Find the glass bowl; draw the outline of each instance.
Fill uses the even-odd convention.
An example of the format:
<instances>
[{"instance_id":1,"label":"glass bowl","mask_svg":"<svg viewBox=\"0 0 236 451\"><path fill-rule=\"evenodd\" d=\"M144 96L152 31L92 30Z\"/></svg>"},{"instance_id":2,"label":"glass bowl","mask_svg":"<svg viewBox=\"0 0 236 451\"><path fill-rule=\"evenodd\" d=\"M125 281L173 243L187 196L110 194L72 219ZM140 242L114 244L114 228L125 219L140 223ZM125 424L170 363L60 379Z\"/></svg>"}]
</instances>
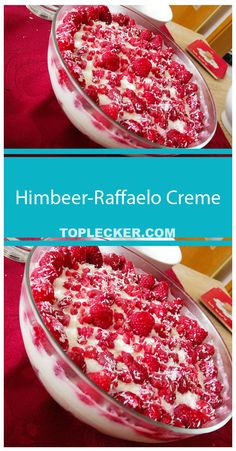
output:
<instances>
[{"instance_id":1,"label":"glass bowl","mask_svg":"<svg viewBox=\"0 0 236 451\"><path fill-rule=\"evenodd\" d=\"M172 294L183 299L185 305L191 313L209 333L209 340L213 342L216 349L216 361L219 371L219 377L224 386L222 406L217 410L217 417L203 428L197 429L186 429L170 426L150 419L121 404L111 397L91 381L73 362L64 352L47 329L35 305L30 286L30 275L44 252L50 250L52 247L41 246L33 248L26 263L24 278L22 285L20 304L20 324L25 348L31 363L38 377L51 396L64 408L80 420L108 435L136 442L157 443L175 441L214 431L225 425L231 417L231 358L222 339L212 324L194 301L182 290L156 267L132 251L124 247L100 246L102 253L114 252L132 261L139 271L151 273L159 280L168 280Z\"/></svg>"},{"instance_id":2,"label":"glass bowl","mask_svg":"<svg viewBox=\"0 0 236 451\"><path fill-rule=\"evenodd\" d=\"M163 148L165 147L153 143L127 130L100 109L84 91L70 73L61 55L57 45L56 32L58 26L64 17L69 11L73 10L73 6L62 6L57 12L53 20L49 43L48 54L48 67L52 86L55 94L63 110L74 126L91 139L103 147L112 148ZM209 89L205 81L195 66L187 55L170 38L151 22L140 13L133 11L130 7L116 6L109 6L112 13L122 13L128 15L135 20L137 24L161 35L165 44L173 48L178 59L186 65L187 69L193 73L193 81L198 85L199 91L199 95L203 111L205 115L205 126L203 131L199 135L199 140L189 147L196 148L202 148L210 141L215 132L217 123L215 105ZM63 85L59 82L62 76L64 81Z\"/></svg>"}]
</instances>

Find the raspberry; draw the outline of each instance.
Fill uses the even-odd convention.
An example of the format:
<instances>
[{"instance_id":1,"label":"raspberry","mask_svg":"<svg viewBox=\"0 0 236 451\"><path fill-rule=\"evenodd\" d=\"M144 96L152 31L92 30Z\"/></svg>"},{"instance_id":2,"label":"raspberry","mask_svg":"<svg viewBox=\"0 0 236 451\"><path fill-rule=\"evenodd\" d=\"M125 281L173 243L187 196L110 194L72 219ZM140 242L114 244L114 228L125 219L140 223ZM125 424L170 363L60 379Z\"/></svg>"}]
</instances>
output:
<instances>
[{"instance_id":1,"label":"raspberry","mask_svg":"<svg viewBox=\"0 0 236 451\"><path fill-rule=\"evenodd\" d=\"M203 419L201 414L202 413L191 408L185 404L181 404L174 408L174 424L177 426L181 427L192 428L193 429L198 428L202 425Z\"/></svg>"},{"instance_id":2,"label":"raspberry","mask_svg":"<svg viewBox=\"0 0 236 451\"><path fill-rule=\"evenodd\" d=\"M92 20L96 21L99 20L100 16L99 18L100 13L99 8L95 6L91 6L87 7L87 16L89 21Z\"/></svg>"},{"instance_id":3,"label":"raspberry","mask_svg":"<svg viewBox=\"0 0 236 451\"><path fill-rule=\"evenodd\" d=\"M119 106L113 103L111 104L100 105L100 108L108 115L113 119L115 120L118 118L119 110Z\"/></svg>"},{"instance_id":4,"label":"raspberry","mask_svg":"<svg viewBox=\"0 0 236 451\"><path fill-rule=\"evenodd\" d=\"M157 143L162 146L164 144L165 140L163 136L158 133L155 129L151 129L151 128L146 131L145 130L144 136L146 139L152 142Z\"/></svg>"},{"instance_id":5,"label":"raspberry","mask_svg":"<svg viewBox=\"0 0 236 451\"><path fill-rule=\"evenodd\" d=\"M92 264L97 268L99 268L102 266L103 262L103 258L101 253L98 247L96 246L87 246L86 249L86 262Z\"/></svg>"},{"instance_id":6,"label":"raspberry","mask_svg":"<svg viewBox=\"0 0 236 451\"><path fill-rule=\"evenodd\" d=\"M215 350L214 346L208 343L205 343L198 346L197 346L196 350L198 355L198 359L202 359L207 360L213 356L215 352Z\"/></svg>"},{"instance_id":7,"label":"raspberry","mask_svg":"<svg viewBox=\"0 0 236 451\"><path fill-rule=\"evenodd\" d=\"M150 289L154 286L155 282L155 277L150 274L141 274L139 277L139 285L142 287Z\"/></svg>"},{"instance_id":8,"label":"raspberry","mask_svg":"<svg viewBox=\"0 0 236 451\"><path fill-rule=\"evenodd\" d=\"M49 264L48 266L35 268L33 272L31 274L31 280L33 281L39 279L47 279L51 282L53 282L60 274L62 270L56 270L56 269L53 265Z\"/></svg>"},{"instance_id":9,"label":"raspberry","mask_svg":"<svg viewBox=\"0 0 236 451\"><path fill-rule=\"evenodd\" d=\"M52 284L48 281L50 280L45 279L44 281L41 280L33 281L31 285L31 288L34 299L36 303L42 301L50 301L52 304L54 300L54 290Z\"/></svg>"},{"instance_id":10,"label":"raspberry","mask_svg":"<svg viewBox=\"0 0 236 451\"><path fill-rule=\"evenodd\" d=\"M84 353L82 349L78 347L74 347L70 350L72 351L67 352L67 354L74 363L85 373L86 373L86 363L84 359Z\"/></svg>"},{"instance_id":11,"label":"raspberry","mask_svg":"<svg viewBox=\"0 0 236 451\"><path fill-rule=\"evenodd\" d=\"M107 392L109 392L111 387L112 381L111 375L103 371L99 371L97 372L87 373L87 376L97 385L102 389Z\"/></svg>"},{"instance_id":12,"label":"raspberry","mask_svg":"<svg viewBox=\"0 0 236 451\"><path fill-rule=\"evenodd\" d=\"M40 260L39 262L39 266L43 266L52 265L57 269L61 269L63 262L63 258L60 252L56 250L54 251L52 251L46 252Z\"/></svg>"},{"instance_id":13,"label":"raspberry","mask_svg":"<svg viewBox=\"0 0 236 451\"><path fill-rule=\"evenodd\" d=\"M123 256L119 256L113 253L114 254L105 254L104 257L104 263L112 267L113 270L123 269L122 268L125 262L125 258Z\"/></svg>"},{"instance_id":14,"label":"raspberry","mask_svg":"<svg viewBox=\"0 0 236 451\"><path fill-rule=\"evenodd\" d=\"M120 391L122 392L117 392L114 396L115 399L126 406L136 411L141 412L142 410L142 404L141 400L137 395L133 393L128 391L124 392Z\"/></svg>"},{"instance_id":15,"label":"raspberry","mask_svg":"<svg viewBox=\"0 0 236 451\"><path fill-rule=\"evenodd\" d=\"M167 146L173 147L184 148L188 147L191 143L192 141L191 137L189 137L186 133L182 133L174 129L172 129L167 132Z\"/></svg>"},{"instance_id":16,"label":"raspberry","mask_svg":"<svg viewBox=\"0 0 236 451\"><path fill-rule=\"evenodd\" d=\"M160 281L156 287L154 287L153 292L153 294L156 300L160 301L164 301L167 300L169 290L169 286L168 282L164 281Z\"/></svg>"},{"instance_id":17,"label":"raspberry","mask_svg":"<svg viewBox=\"0 0 236 451\"><path fill-rule=\"evenodd\" d=\"M196 83L189 82L184 88L185 95L191 95L191 94L196 92L198 91L198 87Z\"/></svg>"},{"instance_id":18,"label":"raspberry","mask_svg":"<svg viewBox=\"0 0 236 451\"><path fill-rule=\"evenodd\" d=\"M104 5L100 5L98 6L99 14L99 18L100 20L109 24L112 22L112 17L108 7Z\"/></svg>"},{"instance_id":19,"label":"raspberry","mask_svg":"<svg viewBox=\"0 0 236 451\"><path fill-rule=\"evenodd\" d=\"M115 53L111 51L106 51L102 56L102 67L103 67L108 70L114 71L114 72L118 70L119 68L120 63L120 59L118 55Z\"/></svg>"},{"instance_id":20,"label":"raspberry","mask_svg":"<svg viewBox=\"0 0 236 451\"><path fill-rule=\"evenodd\" d=\"M176 327L177 331L178 332L180 336L184 336L189 340L190 340L195 344L201 344L208 334L208 332L206 331L198 325L197 321L191 319L185 316L181 316L183 317L180 317L179 321Z\"/></svg>"},{"instance_id":21,"label":"raspberry","mask_svg":"<svg viewBox=\"0 0 236 451\"><path fill-rule=\"evenodd\" d=\"M218 372L217 368L215 365L213 360L212 359L210 360L201 360L199 363L199 367L203 374L208 380L217 376Z\"/></svg>"},{"instance_id":22,"label":"raspberry","mask_svg":"<svg viewBox=\"0 0 236 451\"><path fill-rule=\"evenodd\" d=\"M60 321L63 326L68 327L70 322L70 315L64 313L60 311L56 311L55 313L55 317Z\"/></svg>"},{"instance_id":23,"label":"raspberry","mask_svg":"<svg viewBox=\"0 0 236 451\"><path fill-rule=\"evenodd\" d=\"M54 316L54 311L53 307L51 303L46 301L42 301L37 303L37 308L43 318L46 315L50 315Z\"/></svg>"},{"instance_id":24,"label":"raspberry","mask_svg":"<svg viewBox=\"0 0 236 451\"><path fill-rule=\"evenodd\" d=\"M143 133L141 123L140 125L137 121L131 119L127 120L124 120L119 123L130 131L141 136L142 136Z\"/></svg>"},{"instance_id":25,"label":"raspberry","mask_svg":"<svg viewBox=\"0 0 236 451\"><path fill-rule=\"evenodd\" d=\"M151 48L155 49L156 50L161 50L163 43L163 39L161 35L158 34L151 40L150 45L151 43Z\"/></svg>"},{"instance_id":26,"label":"raspberry","mask_svg":"<svg viewBox=\"0 0 236 451\"><path fill-rule=\"evenodd\" d=\"M159 371L160 365L156 357L152 355L148 354L143 358L143 363L145 363L148 367L150 373L156 372Z\"/></svg>"},{"instance_id":27,"label":"raspberry","mask_svg":"<svg viewBox=\"0 0 236 451\"><path fill-rule=\"evenodd\" d=\"M149 313L144 311L142 312L137 312L132 314L130 318L130 326L133 332L138 335L141 336L148 336L152 329L155 323L153 316Z\"/></svg>"},{"instance_id":28,"label":"raspberry","mask_svg":"<svg viewBox=\"0 0 236 451\"><path fill-rule=\"evenodd\" d=\"M152 65L150 61L146 58L138 58L136 59L135 59L132 65L133 70L135 74L141 77L147 77L152 68Z\"/></svg>"},{"instance_id":29,"label":"raspberry","mask_svg":"<svg viewBox=\"0 0 236 451\"><path fill-rule=\"evenodd\" d=\"M131 375L134 382L138 384L142 384L144 381L148 379L148 373L145 367L144 367L137 362L133 361L129 366L129 370Z\"/></svg>"},{"instance_id":30,"label":"raspberry","mask_svg":"<svg viewBox=\"0 0 236 451\"><path fill-rule=\"evenodd\" d=\"M69 343L66 334L65 334L63 325L56 319L53 316L49 315L45 315L44 320L47 327L50 332L59 344L64 351L67 351L69 347Z\"/></svg>"},{"instance_id":31,"label":"raspberry","mask_svg":"<svg viewBox=\"0 0 236 451\"><path fill-rule=\"evenodd\" d=\"M98 92L97 87L93 85L90 85L84 90L87 95L96 103L98 103L99 99L98 96Z\"/></svg>"},{"instance_id":32,"label":"raspberry","mask_svg":"<svg viewBox=\"0 0 236 451\"><path fill-rule=\"evenodd\" d=\"M142 30L140 34L140 38L147 41L150 41L152 37L153 33L152 34L151 30L146 29L142 29Z\"/></svg>"},{"instance_id":33,"label":"raspberry","mask_svg":"<svg viewBox=\"0 0 236 451\"><path fill-rule=\"evenodd\" d=\"M90 308L89 312L91 316L91 321L93 325L105 329L109 328L112 324L113 320L113 312L111 308L99 302L97 303L92 305Z\"/></svg>"},{"instance_id":34,"label":"raspberry","mask_svg":"<svg viewBox=\"0 0 236 451\"><path fill-rule=\"evenodd\" d=\"M63 309L64 308L72 304L72 297L69 295L68 295L64 297L58 302L58 307Z\"/></svg>"},{"instance_id":35,"label":"raspberry","mask_svg":"<svg viewBox=\"0 0 236 451\"><path fill-rule=\"evenodd\" d=\"M128 25L130 18L126 15L124 15L121 13L117 14L114 14L112 18L114 22L117 22L120 26L124 26Z\"/></svg>"},{"instance_id":36,"label":"raspberry","mask_svg":"<svg viewBox=\"0 0 236 451\"><path fill-rule=\"evenodd\" d=\"M64 33L62 34L57 35L57 44L60 51L62 52L65 50L73 50L74 48L74 42L73 37L69 34Z\"/></svg>"}]
</instances>

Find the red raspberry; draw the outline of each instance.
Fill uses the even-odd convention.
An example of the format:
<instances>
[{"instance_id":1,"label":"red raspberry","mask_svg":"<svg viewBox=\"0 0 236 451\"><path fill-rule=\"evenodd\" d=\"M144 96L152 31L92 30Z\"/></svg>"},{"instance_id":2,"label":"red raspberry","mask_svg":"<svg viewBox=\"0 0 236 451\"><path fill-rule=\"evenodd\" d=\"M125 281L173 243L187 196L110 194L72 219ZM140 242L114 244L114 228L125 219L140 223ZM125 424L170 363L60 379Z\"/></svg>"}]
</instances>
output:
<instances>
[{"instance_id":1,"label":"red raspberry","mask_svg":"<svg viewBox=\"0 0 236 451\"><path fill-rule=\"evenodd\" d=\"M102 56L102 67L103 67L108 70L114 71L114 72L118 70L119 68L120 63L120 59L118 55L115 53L111 51L106 51Z\"/></svg>"},{"instance_id":2,"label":"red raspberry","mask_svg":"<svg viewBox=\"0 0 236 451\"><path fill-rule=\"evenodd\" d=\"M47 301L43 301L38 303L37 304L37 308L42 317L44 317L46 315L50 315L54 316L54 309L51 303Z\"/></svg>"},{"instance_id":3,"label":"red raspberry","mask_svg":"<svg viewBox=\"0 0 236 451\"><path fill-rule=\"evenodd\" d=\"M31 274L31 281L37 280L42 279L40 280L47 279L51 282L53 282L60 274L62 270L62 268L58 271L53 265L49 264L48 266L35 268L33 272Z\"/></svg>"},{"instance_id":4,"label":"red raspberry","mask_svg":"<svg viewBox=\"0 0 236 451\"><path fill-rule=\"evenodd\" d=\"M104 5L100 5L98 6L99 14L99 19L102 21L107 22L105 23L110 24L112 21L112 16L110 12L108 7Z\"/></svg>"},{"instance_id":5,"label":"red raspberry","mask_svg":"<svg viewBox=\"0 0 236 451\"><path fill-rule=\"evenodd\" d=\"M81 264L86 263L86 247L84 246L71 246L70 248L70 252L72 259L73 259Z\"/></svg>"},{"instance_id":6,"label":"red raspberry","mask_svg":"<svg viewBox=\"0 0 236 451\"><path fill-rule=\"evenodd\" d=\"M139 284L140 286L151 290L155 283L155 279L153 275L149 274L141 274L139 277Z\"/></svg>"},{"instance_id":7,"label":"red raspberry","mask_svg":"<svg viewBox=\"0 0 236 451\"><path fill-rule=\"evenodd\" d=\"M166 301L168 297L169 287L169 285L167 281L160 281L156 287L154 287L153 292L153 294L156 300L161 301Z\"/></svg>"},{"instance_id":8,"label":"red raspberry","mask_svg":"<svg viewBox=\"0 0 236 451\"><path fill-rule=\"evenodd\" d=\"M199 367L203 374L207 380L210 380L218 375L218 370L214 363L215 362L211 359L212 360L201 360L199 363Z\"/></svg>"},{"instance_id":9,"label":"red raspberry","mask_svg":"<svg viewBox=\"0 0 236 451\"><path fill-rule=\"evenodd\" d=\"M81 370L85 373L86 373L86 363L84 357L84 352L81 348L77 347L74 347L70 350L72 351L67 352L67 354Z\"/></svg>"},{"instance_id":10,"label":"red raspberry","mask_svg":"<svg viewBox=\"0 0 236 451\"><path fill-rule=\"evenodd\" d=\"M144 28L143 30L142 28L140 35L140 39L147 40L145 41L150 41L153 35L152 31Z\"/></svg>"},{"instance_id":11,"label":"red raspberry","mask_svg":"<svg viewBox=\"0 0 236 451\"><path fill-rule=\"evenodd\" d=\"M136 59L135 59L132 65L133 70L135 74L141 77L147 77L152 68L152 65L150 61L146 58L138 58Z\"/></svg>"},{"instance_id":12,"label":"red raspberry","mask_svg":"<svg viewBox=\"0 0 236 451\"><path fill-rule=\"evenodd\" d=\"M179 148L184 148L188 147L191 143L192 142L192 138L185 133L182 133L174 129L172 129L167 132L167 146Z\"/></svg>"},{"instance_id":13,"label":"red raspberry","mask_svg":"<svg viewBox=\"0 0 236 451\"><path fill-rule=\"evenodd\" d=\"M89 312L91 316L91 321L93 325L105 329L109 328L112 324L113 320L113 312L111 308L99 302L97 303L92 305L90 308Z\"/></svg>"},{"instance_id":14,"label":"red raspberry","mask_svg":"<svg viewBox=\"0 0 236 451\"><path fill-rule=\"evenodd\" d=\"M113 103L109 104L100 105L100 108L108 115L113 119L116 120L118 118L119 110L120 110L119 106Z\"/></svg>"},{"instance_id":15,"label":"red raspberry","mask_svg":"<svg viewBox=\"0 0 236 451\"><path fill-rule=\"evenodd\" d=\"M142 311L144 312L136 312L131 315L130 320L130 326L133 332L138 335L141 336L148 336L152 329L155 323L155 321L152 315L148 312Z\"/></svg>"},{"instance_id":16,"label":"red raspberry","mask_svg":"<svg viewBox=\"0 0 236 451\"><path fill-rule=\"evenodd\" d=\"M66 314L62 311L56 310L55 313L55 317L60 321L63 326L68 327L70 322L70 315Z\"/></svg>"},{"instance_id":17,"label":"red raspberry","mask_svg":"<svg viewBox=\"0 0 236 451\"><path fill-rule=\"evenodd\" d=\"M144 381L148 379L148 373L145 367L142 366L142 365L135 361L133 361L128 367L131 375L134 382L138 384L142 384Z\"/></svg>"},{"instance_id":18,"label":"red raspberry","mask_svg":"<svg viewBox=\"0 0 236 451\"><path fill-rule=\"evenodd\" d=\"M156 50L161 50L163 43L163 39L161 35L158 34L151 40L150 45L151 43L151 48L155 49Z\"/></svg>"},{"instance_id":19,"label":"red raspberry","mask_svg":"<svg viewBox=\"0 0 236 451\"><path fill-rule=\"evenodd\" d=\"M170 313L176 315L174 314L179 314L184 304L181 298L177 298L175 299L166 301L164 304L164 305Z\"/></svg>"},{"instance_id":20,"label":"red raspberry","mask_svg":"<svg viewBox=\"0 0 236 451\"><path fill-rule=\"evenodd\" d=\"M147 354L143 359L143 363L145 363L148 367L150 373L157 372L158 372L160 368L160 364L155 356L151 355L152 354Z\"/></svg>"},{"instance_id":21,"label":"red raspberry","mask_svg":"<svg viewBox=\"0 0 236 451\"><path fill-rule=\"evenodd\" d=\"M184 87L185 96L186 95L191 95L191 94L196 92L198 91L198 87L196 83L190 82Z\"/></svg>"},{"instance_id":22,"label":"red raspberry","mask_svg":"<svg viewBox=\"0 0 236 451\"><path fill-rule=\"evenodd\" d=\"M178 332L180 336L184 336L189 340L190 340L195 344L201 344L208 334L208 332L206 331L198 325L197 321L193 320L188 317L184 316L181 316L177 325L176 326L177 332Z\"/></svg>"},{"instance_id":23,"label":"red raspberry","mask_svg":"<svg viewBox=\"0 0 236 451\"><path fill-rule=\"evenodd\" d=\"M223 386L223 385L218 379L214 378L209 382L205 384L205 389L210 392L213 393L220 394L224 387Z\"/></svg>"},{"instance_id":24,"label":"red raspberry","mask_svg":"<svg viewBox=\"0 0 236 451\"><path fill-rule=\"evenodd\" d=\"M65 50L74 50L74 40L72 36L72 35L65 33L61 33L63 34L57 34L57 43L60 51L62 52Z\"/></svg>"},{"instance_id":25,"label":"red raspberry","mask_svg":"<svg viewBox=\"0 0 236 451\"><path fill-rule=\"evenodd\" d=\"M105 297L105 296L101 290L95 289L93 289L89 291L88 290L87 294L89 298L91 298L97 302L101 302L104 301Z\"/></svg>"},{"instance_id":26,"label":"red raspberry","mask_svg":"<svg viewBox=\"0 0 236 451\"><path fill-rule=\"evenodd\" d=\"M61 269L63 262L63 258L61 254L58 250L51 250L53 251L46 252L42 257L39 262L39 266L43 266L44 267L48 265L52 265L57 269Z\"/></svg>"},{"instance_id":27,"label":"red raspberry","mask_svg":"<svg viewBox=\"0 0 236 451\"><path fill-rule=\"evenodd\" d=\"M174 408L174 424L179 427L184 427L193 429L198 428L202 425L203 421L202 417L201 412L198 411L191 408L185 404L181 404Z\"/></svg>"},{"instance_id":28,"label":"red raspberry","mask_svg":"<svg viewBox=\"0 0 236 451\"><path fill-rule=\"evenodd\" d=\"M45 279L44 281L40 280L34 281L32 281L31 288L34 299L36 303L42 301L50 301L53 305L54 297L54 290L52 284L48 281L50 280Z\"/></svg>"},{"instance_id":29,"label":"red raspberry","mask_svg":"<svg viewBox=\"0 0 236 451\"><path fill-rule=\"evenodd\" d=\"M72 304L72 297L70 295L66 295L65 297L61 299L58 303L58 307L62 309Z\"/></svg>"},{"instance_id":30,"label":"red raspberry","mask_svg":"<svg viewBox=\"0 0 236 451\"><path fill-rule=\"evenodd\" d=\"M93 85L90 85L84 89L85 93L96 103L98 103L99 99L98 96L98 91L97 87Z\"/></svg>"},{"instance_id":31,"label":"red raspberry","mask_svg":"<svg viewBox=\"0 0 236 451\"><path fill-rule=\"evenodd\" d=\"M64 351L67 351L69 347L69 343L66 334L65 334L63 325L56 319L52 316L48 315L45 315L44 320L47 327L49 331L53 336Z\"/></svg>"},{"instance_id":32,"label":"red raspberry","mask_svg":"<svg viewBox=\"0 0 236 451\"><path fill-rule=\"evenodd\" d=\"M137 134L141 136L143 135L143 132L141 124L140 124L136 121L131 119L127 119L120 122L120 126L121 125L127 129L135 134Z\"/></svg>"},{"instance_id":33,"label":"red raspberry","mask_svg":"<svg viewBox=\"0 0 236 451\"><path fill-rule=\"evenodd\" d=\"M215 352L215 350L214 346L208 343L203 343L205 344L198 345L196 349L198 357L198 359L202 359L207 360L213 356Z\"/></svg>"},{"instance_id":34,"label":"red raspberry","mask_svg":"<svg viewBox=\"0 0 236 451\"><path fill-rule=\"evenodd\" d=\"M111 266L113 270L115 270L122 269L122 268L125 263L125 258L122 256L117 255L113 253L114 254L106 254L103 256L105 264Z\"/></svg>"},{"instance_id":35,"label":"red raspberry","mask_svg":"<svg viewBox=\"0 0 236 451\"><path fill-rule=\"evenodd\" d=\"M112 17L113 21L118 23L120 26L124 26L128 25L128 24L130 20L130 18L126 15L124 15L121 13L117 14L114 14Z\"/></svg>"},{"instance_id":36,"label":"red raspberry","mask_svg":"<svg viewBox=\"0 0 236 451\"><path fill-rule=\"evenodd\" d=\"M149 128L146 132L145 130L144 136L146 139L152 142L157 143L162 146L163 144L164 146L165 141L164 137L158 133L155 129Z\"/></svg>"},{"instance_id":37,"label":"red raspberry","mask_svg":"<svg viewBox=\"0 0 236 451\"><path fill-rule=\"evenodd\" d=\"M97 372L87 373L87 376L97 385L102 389L107 392L109 392L112 382L112 380L111 375L103 371L99 371Z\"/></svg>"},{"instance_id":38,"label":"red raspberry","mask_svg":"<svg viewBox=\"0 0 236 451\"><path fill-rule=\"evenodd\" d=\"M136 411L141 412L142 410L142 402L140 398L135 394L131 392L127 391L125 392L120 391L122 392L117 392L114 396L114 398L127 407L128 407L135 410Z\"/></svg>"},{"instance_id":39,"label":"red raspberry","mask_svg":"<svg viewBox=\"0 0 236 451\"><path fill-rule=\"evenodd\" d=\"M143 96L143 98L147 101L148 105L152 105L156 102L156 98L154 94L151 92L146 91Z\"/></svg>"},{"instance_id":40,"label":"red raspberry","mask_svg":"<svg viewBox=\"0 0 236 451\"><path fill-rule=\"evenodd\" d=\"M89 21L91 20L95 21L99 20L100 16L99 18L99 8L96 6L90 6L88 7L87 8L87 16Z\"/></svg>"},{"instance_id":41,"label":"red raspberry","mask_svg":"<svg viewBox=\"0 0 236 451\"><path fill-rule=\"evenodd\" d=\"M98 247L96 246L87 246L86 249L86 262L92 264L96 267L99 268L102 266L103 262L103 258L101 253Z\"/></svg>"}]
</instances>

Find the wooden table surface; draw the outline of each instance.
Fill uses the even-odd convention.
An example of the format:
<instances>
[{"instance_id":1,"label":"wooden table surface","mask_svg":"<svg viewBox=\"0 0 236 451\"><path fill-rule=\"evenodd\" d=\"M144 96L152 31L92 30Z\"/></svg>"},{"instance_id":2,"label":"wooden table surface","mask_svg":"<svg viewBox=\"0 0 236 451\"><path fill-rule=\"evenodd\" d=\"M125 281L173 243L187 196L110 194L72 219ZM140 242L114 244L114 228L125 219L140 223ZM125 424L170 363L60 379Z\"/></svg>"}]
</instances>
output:
<instances>
[{"instance_id":1,"label":"wooden table surface","mask_svg":"<svg viewBox=\"0 0 236 451\"><path fill-rule=\"evenodd\" d=\"M228 90L231 85L232 81L226 75L223 79L217 80L212 77L197 61L188 54L188 55L192 60L201 73L208 85L210 89L215 102L217 114L217 118L223 130L226 137L232 146L232 138L225 128L222 122L221 118L221 114L224 109L226 95ZM166 24L169 31L178 45L184 50L186 51L187 45L197 39L205 39L202 35L173 22Z\"/></svg>"}]
</instances>

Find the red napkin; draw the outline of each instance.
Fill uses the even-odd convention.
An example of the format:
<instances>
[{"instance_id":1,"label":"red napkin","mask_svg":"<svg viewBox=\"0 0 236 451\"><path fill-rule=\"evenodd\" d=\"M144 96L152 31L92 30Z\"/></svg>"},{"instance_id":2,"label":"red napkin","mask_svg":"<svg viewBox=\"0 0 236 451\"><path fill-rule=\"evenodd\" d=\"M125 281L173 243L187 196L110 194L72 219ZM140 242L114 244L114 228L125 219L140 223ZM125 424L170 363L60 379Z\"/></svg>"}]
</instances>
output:
<instances>
[{"instance_id":1,"label":"red napkin","mask_svg":"<svg viewBox=\"0 0 236 451\"><path fill-rule=\"evenodd\" d=\"M50 83L47 66L47 49L51 23L32 15L25 6L5 6L5 148L87 148L100 147L76 129L67 118L60 107L55 97ZM220 126L218 125L215 135L207 147L212 148L230 148L230 145L226 139Z\"/></svg>"},{"instance_id":2,"label":"red napkin","mask_svg":"<svg viewBox=\"0 0 236 451\"><path fill-rule=\"evenodd\" d=\"M20 291L24 269L24 265L5 258L5 295L4 306L5 340L4 344L5 352L5 446L60 447L70 446L89 447L114 447L151 446L156 447L159 445L140 444L109 437L82 423L59 406L49 395L37 378L28 360L21 337L18 312L19 308ZM183 441L166 444L160 446L175 447L231 447L232 423L228 422L223 428L215 432Z\"/></svg>"}]
</instances>

